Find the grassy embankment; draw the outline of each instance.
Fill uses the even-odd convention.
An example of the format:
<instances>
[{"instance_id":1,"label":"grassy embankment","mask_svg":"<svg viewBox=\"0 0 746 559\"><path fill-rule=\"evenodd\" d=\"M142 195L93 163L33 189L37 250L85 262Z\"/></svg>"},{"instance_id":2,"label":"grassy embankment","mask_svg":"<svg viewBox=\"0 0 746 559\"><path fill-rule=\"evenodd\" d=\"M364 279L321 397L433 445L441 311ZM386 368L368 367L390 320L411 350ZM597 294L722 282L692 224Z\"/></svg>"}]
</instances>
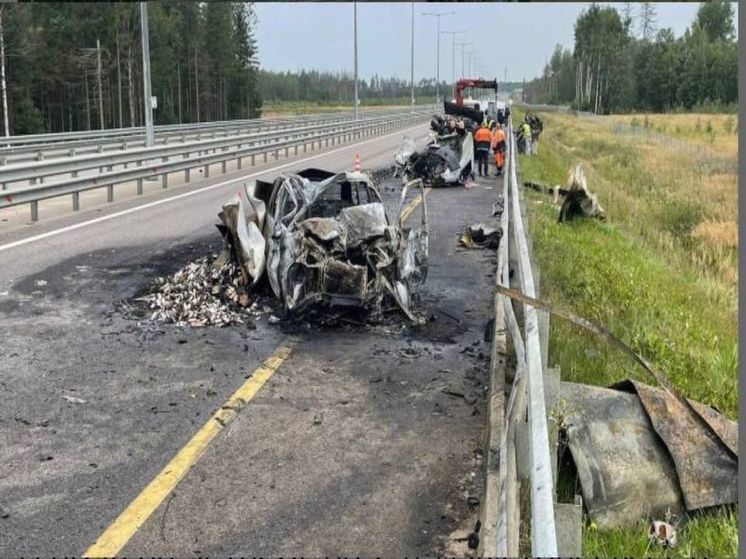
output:
<instances>
[{"instance_id":1,"label":"grassy embankment","mask_svg":"<svg viewBox=\"0 0 746 559\"><path fill-rule=\"evenodd\" d=\"M274 116L321 113L327 112L350 111L353 109L353 104L345 105L341 105L336 102L332 103L322 102L278 102L264 101L262 108L262 116L270 117ZM390 107L401 107L404 109L411 107L411 99L408 97L384 99L361 99L361 111ZM416 105L429 105L434 103L434 98L424 98L420 99L416 99Z\"/></svg>"},{"instance_id":2,"label":"grassy embankment","mask_svg":"<svg viewBox=\"0 0 746 559\"><path fill-rule=\"evenodd\" d=\"M531 231L541 276L542 298L602 323L652 362L688 397L715 406L733 419L738 417L737 304L738 217L737 202L737 115L648 115L596 117L578 117L557 113L545 113L538 157L519 156L523 179L563 185L572 164L581 163L587 173L588 185L606 211L608 221L584 220L558 225L558 209L547 196L527 191ZM559 319L551 322L549 361L561 367L563 380L603 385L631 377L655 385L655 381L618 351ZM654 556L736 556L738 547L738 514L722 511L690 520L680 533L678 548L667 552L652 548L646 552ZM647 548L646 525L643 520L635 529L600 531L585 528L583 555L604 557L643 556Z\"/></svg>"}]
</instances>

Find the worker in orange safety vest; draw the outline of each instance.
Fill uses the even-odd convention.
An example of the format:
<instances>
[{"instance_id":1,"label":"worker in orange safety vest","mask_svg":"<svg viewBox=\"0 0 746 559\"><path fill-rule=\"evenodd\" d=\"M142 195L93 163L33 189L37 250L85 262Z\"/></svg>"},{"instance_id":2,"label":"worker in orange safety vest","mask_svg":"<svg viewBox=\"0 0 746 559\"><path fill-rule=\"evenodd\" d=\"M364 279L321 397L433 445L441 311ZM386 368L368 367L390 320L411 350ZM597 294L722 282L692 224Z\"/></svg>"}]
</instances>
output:
<instances>
[{"instance_id":1,"label":"worker in orange safety vest","mask_svg":"<svg viewBox=\"0 0 746 559\"><path fill-rule=\"evenodd\" d=\"M494 159L496 167L496 172L495 176L500 176L504 167L506 146L506 136L503 127L498 123L496 126L491 139L491 146L490 146L494 153Z\"/></svg>"},{"instance_id":2,"label":"worker in orange safety vest","mask_svg":"<svg viewBox=\"0 0 746 559\"><path fill-rule=\"evenodd\" d=\"M482 123L474 135L475 149L479 176L488 176L488 160L492 136L486 123Z\"/></svg>"}]
</instances>

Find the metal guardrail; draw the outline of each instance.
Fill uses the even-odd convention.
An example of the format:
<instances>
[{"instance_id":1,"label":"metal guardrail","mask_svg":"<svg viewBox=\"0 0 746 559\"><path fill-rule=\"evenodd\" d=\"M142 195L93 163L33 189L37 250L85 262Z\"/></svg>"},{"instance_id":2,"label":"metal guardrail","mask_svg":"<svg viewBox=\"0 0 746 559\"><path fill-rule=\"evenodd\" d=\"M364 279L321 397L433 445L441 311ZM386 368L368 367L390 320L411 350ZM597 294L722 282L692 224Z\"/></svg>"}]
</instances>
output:
<instances>
[{"instance_id":1,"label":"metal guardrail","mask_svg":"<svg viewBox=\"0 0 746 559\"><path fill-rule=\"evenodd\" d=\"M168 174L176 172L185 171L185 182L190 182L190 170L199 167L204 167L204 178L209 177L210 166L217 163L222 163L222 172L225 173L227 162L235 160L240 170L243 158L251 156L251 164L254 165L256 156L262 154L266 163L268 153L274 152L275 159L279 159L279 151L284 148L286 157L292 147L297 155L300 145L305 151L310 143L312 149L323 141L328 145L330 140L334 146L335 140L354 139L387 132L424 119L426 115L430 115L432 111L406 113L395 120L390 117L358 121L348 128L323 132L310 136L292 137L286 140L258 146L242 147L170 161L149 165L147 160L158 159L152 148L140 157L140 167L114 170L93 176L79 177L5 191L0 198L0 209L27 203L31 205L31 221L38 221L38 203L42 200L72 194L73 211L79 210L79 194L84 191L107 187L107 201L112 202L114 198L114 185L137 180L137 194L142 195L144 179L161 176L163 189L168 187Z\"/></svg>"},{"instance_id":2,"label":"metal guardrail","mask_svg":"<svg viewBox=\"0 0 746 559\"><path fill-rule=\"evenodd\" d=\"M525 333L521 334L510 299L499 294L504 310L505 329L510 333L516 354L517 365L500 435L499 466L497 489L496 556L519 556L518 542L520 521L516 467L517 459L516 430L528 410L529 472L531 501L531 555L535 557L558 557L554 502L555 495L546 403L544 391L544 376L537 309L524 304L523 311ZM510 286L509 246L515 246L521 292L536 298L534 275L530 258L526 231L521 211L516 172L515 144L511 119L508 126L508 155L504 174L503 195L503 212L501 218L502 237L498 251L497 283L505 288Z\"/></svg>"},{"instance_id":3,"label":"metal guardrail","mask_svg":"<svg viewBox=\"0 0 746 559\"><path fill-rule=\"evenodd\" d=\"M66 157L89 153L127 149L133 147L145 147L145 133L142 127L52 134L14 136L0 140L0 166L16 162L40 160L55 157ZM293 117L212 122L183 125L164 125L155 127L155 143L164 145L174 141L182 143L193 140L201 140L206 134L215 139L220 133L224 137L246 133L287 129L317 123L331 123L354 122L353 112L340 112ZM372 118L404 112L404 109L396 109L369 111L362 114L362 118ZM420 109L433 110L433 107L424 106Z\"/></svg>"},{"instance_id":4,"label":"metal guardrail","mask_svg":"<svg viewBox=\"0 0 746 559\"><path fill-rule=\"evenodd\" d=\"M200 153L219 149L226 150L234 146L240 148L245 144L249 147L259 144L269 148L274 141L305 137L309 139L316 134L328 132L351 132L359 126L359 122L352 122L312 125L277 131L241 135L159 147L130 149L116 152L105 152L71 158L59 158L5 166L0 169L0 181L3 190L8 189L8 184L29 181L32 186L38 181L43 183L45 177L68 174L74 177L80 172L107 167L111 171L113 166L120 165L138 164L145 159L166 158L182 155L187 156L194 152ZM368 117L361 121L368 123L381 122L393 118L400 118L412 113L389 114L384 117Z\"/></svg>"},{"instance_id":5,"label":"metal guardrail","mask_svg":"<svg viewBox=\"0 0 746 559\"><path fill-rule=\"evenodd\" d=\"M163 132L178 132L192 130L217 128L222 129L227 127L279 125L279 124L327 120L339 118L354 118L354 112L349 110L293 116L271 117L264 117L252 119L241 119L180 124L160 125L153 126L156 134ZM68 132L18 135L5 137L0 140L1 146L11 146L29 144L43 144L53 142L62 142L80 139L94 139L109 136L120 136L124 134L145 134L145 129L142 125L137 127L113 128L101 130L95 130ZM403 107L365 111L363 115L372 115L390 112L402 112L407 110Z\"/></svg>"}]
</instances>

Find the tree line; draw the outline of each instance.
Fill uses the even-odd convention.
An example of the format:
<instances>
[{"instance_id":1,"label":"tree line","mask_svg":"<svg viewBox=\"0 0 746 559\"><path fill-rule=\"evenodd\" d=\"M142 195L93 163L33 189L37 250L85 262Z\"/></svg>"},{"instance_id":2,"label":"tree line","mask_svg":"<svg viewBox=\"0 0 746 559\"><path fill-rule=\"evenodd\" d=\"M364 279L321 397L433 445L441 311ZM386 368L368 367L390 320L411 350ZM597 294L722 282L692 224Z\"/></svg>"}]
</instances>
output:
<instances>
[{"instance_id":1,"label":"tree line","mask_svg":"<svg viewBox=\"0 0 746 559\"><path fill-rule=\"evenodd\" d=\"M259 90L263 99L269 102L302 102L354 104L354 75L348 72L321 72L317 70L293 72L280 72L259 70ZM358 79L358 95L361 100L411 98L411 82L400 78L375 75L368 79ZM415 83L415 99L427 98L434 100L436 93L436 79L422 79ZM453 85L441 80L440 89L441 97L451 95Z\"/></svg>"},{"instance_id":2,"label":"tree line","mask_svg":"<svg viewBox=\"0 0 746 559\"><path fill-rule=\"evenodd\" d=\"M577 109L601 113L641 110L658 112L703 107L734 108L738 100L738 47L735 38L732 5L727 2L709 2L701 4L693 22L681 37L676 38L670 28L656 30L655 4L648 3L639 4L636 14L629 3L621 11L613 7L603 7L593 4L578 17L575 26L575 39L573 51L557 46L542 75L527 83L524 90L525 100L534 103L569 104Z\"/></svg>"},{"instance_id":3,"label":"tree line","mask_svg":"<svg viewBox=\"0 0 746 559\"><path fill-rule=\"evenodd\" d=\"M0 4L0 44L3 48L7 89L7 116L11 134L55 132L136 126L143 125L143 88L140 13L140 3L42 3ZM154 117L156 125L255 117L262 111L257 85L258 63L254 32L256 20L251 4L235 2L184 2L165 0L148 3L149 36L152 94L158 99Z\"/></svg>"}]
</instances>

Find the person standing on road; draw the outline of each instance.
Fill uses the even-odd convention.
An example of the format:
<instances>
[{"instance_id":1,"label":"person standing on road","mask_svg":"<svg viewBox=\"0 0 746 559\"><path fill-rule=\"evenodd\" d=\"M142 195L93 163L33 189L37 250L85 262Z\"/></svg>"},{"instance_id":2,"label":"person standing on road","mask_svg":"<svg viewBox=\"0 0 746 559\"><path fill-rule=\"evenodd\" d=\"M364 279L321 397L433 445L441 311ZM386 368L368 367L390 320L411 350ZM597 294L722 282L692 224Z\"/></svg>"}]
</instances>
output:
<instances>
[{"instance_id":1,"label":"person standing on road","mask_svg":"<svg viewBox=\"0 0 746 559\"><path fill-rule=\"evenodd\" d=\"M486 124L482 123L476 132L474 138L476 151L478 172L480 176L488 176L488 160L492 136Z\"/></svg>"},{"instance_id":2,"label":"person standing on road","mask_svg":"<svg viewBox=\"0 0 746 559\"><path fill-rule=\"evenodd\" d=\"M494 159L496 167L496 171L495 176L500 176L504 167L506 146L506 136L501 124L498 123L496 126L492 136L491 147L494 153Z\"/></svg>"},{"instance_id":3,"label":"person standing on road","mask_svg":"<svg viewBox=\"0 0 746 559\"><path fill-rule=\"evenodd\" d=\"M524 139L525 145L525 152L527 155L531 155L533 150L532 145L532 131L530 125L524 121L521 126L521 131Z\"/></svg>"}]
</instances>

